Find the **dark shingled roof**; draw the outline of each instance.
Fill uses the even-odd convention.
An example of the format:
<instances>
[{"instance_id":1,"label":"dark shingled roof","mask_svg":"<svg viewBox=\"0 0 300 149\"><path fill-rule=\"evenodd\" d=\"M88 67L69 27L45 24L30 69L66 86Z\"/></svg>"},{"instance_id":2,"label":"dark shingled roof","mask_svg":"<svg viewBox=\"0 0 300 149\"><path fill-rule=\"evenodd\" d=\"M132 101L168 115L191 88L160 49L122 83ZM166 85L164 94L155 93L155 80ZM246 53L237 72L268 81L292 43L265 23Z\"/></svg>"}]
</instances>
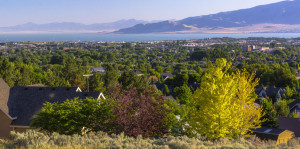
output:
<instances>
[{"instance_id":1,"label":"dark shingled roof","mask_svg":"<svg viewBox=\"0 0 300 149\"><path fill-rule=\"evenodd\" d=\"M134 70L135 74L139 75L143 75L145 73L140 72L142 71Z\"/></svg>"},{"instance_id":2,"label":"dark shingled roof","mask_svg":"<svg viewBox=\"0 0 300 149\"><path fill-rule=\"evenodd\" d=\"M296 100L289 104L288 105L290 109L290 110L296 106L299 105L300 108L300 99L296 99Z\"/></svg>"},{"instance_id":3,"label":"dark shingled roof","mask_svg":"<svg viewBox=\"0 0 300 149\"><path fill-rule=\"evenodd\" d=\"M263 127L253 130L253 132L256 136L262 140L277 140L279 135L280 134L286 130L284 129L272 128L266 127Z\"/></svg>"},{"instance_id":4,"label":"dark shingled roof","mask_svg":"<svg viewBox=\"0 0 300 149\"><path fill-rule=\"evenodd\" d=\"M279 93L279 91L282 91L286 89L283 87L278 87L272 86L270 87L260 87L255 90L255 93L258 94L263 90L265 91L267 96L271 97L275 94Z\"/></svg>"},{"instance_id":5,"label":"dark shingled roof","mask_svg":"<svg viewBox=\"0 0 300 149\"><path fill-rule=\"evenodd\" d=\"M280 130L281 129L286 129L294 132L296 137L300 137L300 118L296 118L282 117L278 117L278 122Z\"/></svg>"},{"instance_id":6,"label":"dark shingled roof","mask_svg":"<svg viewBox=\"0 0 300 149\"><path fill-rule=\"evenodd\" d=\"M257 94L259 94L264 88L265 87L260 87L256 89L255 92Z\"/></svg>"},{"instance_id":7,"label":"dark shingled roof","mask_svg":"<svg viewBox=\"0 0 300 149\"><path fill-rule=\"evenodd\" d=\"M277 87L271 86L273 87L269 87L265 88L267 95L268 96L272 96L275 92L275 94L278 93L279 90L282 89L286 89L283 87Z\"/></svg>"},{"instance_id":8,"label":"dark shingled roof","mask_svg":"<svg viewBox=\"0 0 300 149\"><path fill-rule=\"evenodd\" d=\"M11 125L25 126L29 126L31 122L35 115L36 114L40 111L46 101L52 103L56 102L61 103L68 99L72 99L76 97L82 98L83 99L87 97L99 98L100 93L95 93L87 92L89 93L81 92L77 92L78 87L12 87L10 90L9 102L8 103L9 109L9 113L12 117L16 117L18 118L14 120Z\"/></svg>"},{"instance_id":9,"label":"dark shingled roof","mask_svg":"<svg viewBox=\"0 0 300 149\"><path fill-rule=\"evenodd\" d=\"M164 78L169 77L173 77L175 76L171 73L160 73L160 75Z\"/></svg>"},{"instance_id":10,"label":"dark shingled roof","mask_svg":"<svg viewBox=\"0 0 300 149\"><path fill-rule=\"evenodd\" d=\"M8 113L8 108L7 104L10 90L10 88L2 78L0 78L0 106L4 111L4 112Z\"/></svg>"}]
</instances>

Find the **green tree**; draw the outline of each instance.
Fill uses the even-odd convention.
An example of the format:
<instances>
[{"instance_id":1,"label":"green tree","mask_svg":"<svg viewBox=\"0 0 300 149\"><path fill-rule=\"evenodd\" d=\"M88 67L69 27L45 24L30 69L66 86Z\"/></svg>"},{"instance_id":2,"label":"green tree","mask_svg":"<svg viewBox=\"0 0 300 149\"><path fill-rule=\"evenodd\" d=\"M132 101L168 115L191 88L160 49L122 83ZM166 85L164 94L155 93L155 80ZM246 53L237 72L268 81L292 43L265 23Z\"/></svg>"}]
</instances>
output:
<instances>
[{"instance_id":1,"label":"green tree","mask_svg":"<svg viewBox=\"0 0 300 149\"><path fill-rule=\"evenodd\" d=\"M37 115L32 122L30 126L34 128L38 128L45 131L50 132L57 132L61 134L80 134L83 127L84 127L90 130L97 131L103 131L111 133L114 128L111 122L113 118L112 109L113 111L114 104L113 100L109 100L109 99L97 101L96 99L92 98L81 99L75 98L76 99L67 100L60 104L56 103L52 103L46 102L43 107L41 111Z\"/></svg>"},{"instance_id":2,"label":"green tree","mask_svg":"<svg viewBox=\"0 0 300 149\"><path fill-rule=\"evenodd\" d=\"M176 87L174 90L174 97L178 100L180 104L185 104L189 103L192 98L192 93L190 89L187 85L184 85L180 87Z\"/></svg>"},{"instance_id":3,"label":"green tree","mask_svg":"<svg viewBox=\"0 0 300 149\"><path fill-rule=\"evenodd\" d=\"M105 74L104 79L104 83L106 88L110 86L115 85L117 83L118 83L119 74L116 68L111 65L107 65Z\"/></svg>"},{"instance_id":4,"label":"green tree","mask_svg":"<svg viewBox=\"0 0 300 149\"><path fill-rule=\"evenodd\" d=\"M262 103L263 110L263 114L264 113L266 114L260 119L264 120L264 121L261 126L265 127L269 127L276 128L278 127L278 121L276 117L276 110L275 110L273 105L272 100L268 99L264 99Z\"/></svg>"},{"instance_id":5,"label":"green tree","mask_svg":"<svg viewBox=\"0 0 300 149\"><path fill-rule=\"evenodd\" d=\"M163 92L165 96L169 96L170 94L168 86L167 86L165 83Z\"/></svg>"},{"instance_id":6,"label":"green tree","mask_svg":"<svg viewBox=\"0 0 300 149\"><path fill-rule=\"evenodd\" d=\"M299 118L299 116L296 110L290 114L289 117L294 118Z\"/></svg>"},{"instance_id":7,"label":"green tree","mask_svg":"<svg viewBox=\"0 0 300 149\"><path fill-rule=\"evenodd\" d=\"M289 114L290 113L289 108L287 105L287 101L285 100L279 100L276 104L276 105L277 116L287 117Z\"/></svg>"},{"instance_id":8,"label":"green tree","mask_svg":"<svg viewBox=\"0 0 300 149\"><path fill-rule=\"evenodd\" d=\"M175 82L173 84L178 87L178 86L182 86L188 84L189 77L188 74L184 73L178 73L174 78L173 82Z\"/></svg>"},{"instance_id":9,"label":"green tree","mask_svg":"<svg viewBox=\"0 0 300 149\"><path fill-rule=\"evenodd\" d=\"M129 89L135 82L137 77L138 77L135 73L134 71L129 71L131 70L126 69L121 75L119 79L119 83L121 84L124 89Z\"/></svg>"},{"instance_id":10,"label":"green tree","mask_svg":"<svg viewBox=\"0 0 300 149\"><path fill-rule=\"evenodd\" d=\"M89 82L90 90L94 92L105 92L106 90L104 86L103 77L105 76L99 73L93 73L93 76L89 78Z\"/></svg>"}]
</instances>

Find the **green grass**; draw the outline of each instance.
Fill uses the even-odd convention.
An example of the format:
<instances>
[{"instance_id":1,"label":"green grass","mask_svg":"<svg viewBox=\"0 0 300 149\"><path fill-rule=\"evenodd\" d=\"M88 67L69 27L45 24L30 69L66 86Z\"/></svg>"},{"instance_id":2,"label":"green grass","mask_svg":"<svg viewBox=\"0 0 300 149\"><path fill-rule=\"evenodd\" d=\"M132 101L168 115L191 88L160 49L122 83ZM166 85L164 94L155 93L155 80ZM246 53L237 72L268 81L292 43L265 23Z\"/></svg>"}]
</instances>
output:
<instances>
[{"instance_id":1,"label":"green grass","mask_svg":"<svg viewBox=\"0 0 300 149\"><path fill-rule=\"evenodd\" d=\"M276 142L272 141L261 141L257 138L253 137L246 139L242 138L233 140L226 139L221 139L217 141L213 141L207 140L202 137L193 138L189 138L185 136L181 137L175 137L171 136L167 138L153 139L138 137L136 138L124 136L124 134L116 135L109 135L103 132L94 133L90 133L84 136L76 135L69 136L65 135L60 135L56 133L50 134L44 134L39 132L33 131L29 131L24 133L20 133L12 132L10 137L6 140L0 140L0 148L110 148L117 149L128 148L132 149L136 148L140 148L169 149L167 148L176 149L192 149L196 148L211 149L221 149L236 148L240 149L257 148L271 148L269 149L278 148L300 148L300 138L296 138L290 141L289 143L276 146Z\"/></svg>"}]
</instances>

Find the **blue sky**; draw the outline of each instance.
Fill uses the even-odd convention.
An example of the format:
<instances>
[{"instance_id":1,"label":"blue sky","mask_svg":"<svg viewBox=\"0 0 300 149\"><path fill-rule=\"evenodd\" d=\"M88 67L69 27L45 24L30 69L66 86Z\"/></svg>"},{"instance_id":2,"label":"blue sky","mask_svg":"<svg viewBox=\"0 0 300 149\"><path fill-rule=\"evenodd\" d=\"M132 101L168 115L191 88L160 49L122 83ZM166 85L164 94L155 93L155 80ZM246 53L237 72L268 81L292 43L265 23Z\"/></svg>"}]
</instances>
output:
<instances>
[{"instance_id":1,"label":"blue sky","mask_svg":"<svg viewBox=\"0 0 300 149\"><path fill-rule=\"evenodd\" d=\"M28 23L26 22L31 22L40 24L54 22L77 22L86 24L110 22L122 19L156 20L182 19L188 17L215 13L220 12L253 7L259 5L272 3L281 1L283 0L0 0L0 27Z\"/></svg>"}]
</instances>

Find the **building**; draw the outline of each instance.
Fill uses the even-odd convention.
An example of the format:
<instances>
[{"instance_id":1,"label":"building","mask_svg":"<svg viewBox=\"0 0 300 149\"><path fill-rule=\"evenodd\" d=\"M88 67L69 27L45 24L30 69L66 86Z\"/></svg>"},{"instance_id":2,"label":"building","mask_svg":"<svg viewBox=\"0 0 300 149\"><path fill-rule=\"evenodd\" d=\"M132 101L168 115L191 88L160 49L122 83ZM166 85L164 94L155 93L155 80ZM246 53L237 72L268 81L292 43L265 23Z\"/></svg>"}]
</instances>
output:
<instances>
[{"instance_id":1,"label":"building","mask_svg":"<svg viewBox=\"0 0 300 149\"><path fill-rule=\"evenodd\" d=\"M134 70L135 74L138 76L143 76L145 74L141 72L142 71Z\"/></svg>"},{"instance_id":2,"label":"building","mask_svg":"<svg viewBox=\"0 0 300 149\"><path fill-rule=\"evenodd\" d=\"M269 87L259 87L259 88L255 90L256 94L260 97L268 97L272 99L281 99L281 97L284 93L285 89L284 87L278 87L273 86Z\"/></svg>"},{"instance_id":3,"label":"building","mask_svg":"<svg viewBox=\"0 0 300 149\"><path fill-rule=\"evenodd\" d=\"M273 50L272 49L268 47L262 47L258 49L260 50L258 51L265 52Z\"/></svg>"},{"instance_id":4,"label":"building","mask_svg":"<svg viewBox=\"0 0 300 149\"><path fill-rule=\"evenodd\" d=\"M256 46L254 45L248 45L247 50L249 52L250 52L256 49Z\"/></svg>"},{"instance_id":5,"label":"building","mask_svg":"<svg viewBox=\"0 0 300 149\"><path fill-rule=\"evenodd\" d=\"M25 86L15 87L9 88L7 84L0 77L0 122L1 120L0 127L0 138L4 138L9 136L11 130L14 130L18 132L22 132L32 128L28 127L35 116L42 108L45 102L55 103L53 102L62 103L68 99L72 99L76 97L83 99L88 97L92 97L97 99L97 100L101 99L105 99L104 95L99 92L82 92L79 87L39 87Z\"/></svg>"},{"instance_id":6,"label":"building","mask_svg":"<svg viewBox=\"0 0 300 149\"><path fill-rule=\"evenodd\" d=\"M10 125L11 121L13 118L8 114L9 110L7 104L9 96L10 87L5 83L3 79L0 78L0 122L1 120L0 127L0 137L7 136L8 136L10 132L10 128L8 126Z\"/></svg>"},{"instance_id":7,"label":"building","mask_svg":"<svg viewBox=\"0 0 300 149\"><path fill-rule=\"evenodd\" d=\"M279 128L282 129L286 129L294 132L295 136L296 137L300 137L300 118L296 118L284 117L277 117L278 119Z\"/></svg>"},{"instance_id":8,"label":"building","mask_svg":"<svg viewBox=\"0 0 300 149\"><path fill-rule=\"evenodd\" d=\"M272 140L276 141L276 144L286 143L291 139L294 137L294 132L284 129L272 128L266 127L263 127L253 130L253 133L254 135L262 140Z\"/></svg>"},{"instance_id":9,"label":"building","mask_svg":"<svg viewBox=\"0 0 300 149\"><path fill-rule=\"evenodd\" d=\"M289 104L288 104L290 111L290 113L292 113L296 111L296 112L298 115L299 118L300 116L300 99L296 99L296 100Z\"/></svg>"},{"instance_id":10,"label":"building","mask_svg":"<svg viewBox=\"0 0 300 149\"><path fill-rule=\"evenodd\" d=\"M161 77L165 80L171 77L173 77L175 76L171 73L160 73Z\"/></svg>"},{"instance_id":11,"label":"building","mask_svg":"<svg viewBox=\"0 0 300 149\"><path fill-rule=\"evenodd\" d=\"M92 69L92 72L101 73L105 73L105 69L102 67L96 67Z\"/></svg>"}]
</instances>

